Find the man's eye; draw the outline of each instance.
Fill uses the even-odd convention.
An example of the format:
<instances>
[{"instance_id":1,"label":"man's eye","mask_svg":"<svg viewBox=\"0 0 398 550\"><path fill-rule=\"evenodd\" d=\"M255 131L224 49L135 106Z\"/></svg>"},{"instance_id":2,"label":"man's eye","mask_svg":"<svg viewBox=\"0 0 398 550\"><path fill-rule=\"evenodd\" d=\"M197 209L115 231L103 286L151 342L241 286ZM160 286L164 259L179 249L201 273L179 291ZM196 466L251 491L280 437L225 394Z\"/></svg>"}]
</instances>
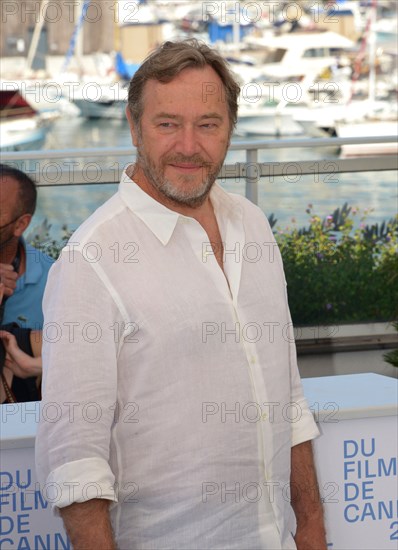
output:
<instances>
[{"instance_id":1,"label":"man's eye","mask_svg":"<svg viewBox=\"0 0 398 550\"><path fill-rule=\"evenodd\" d=\"M212 129L217 127L218 126L214 123L205 123L200 126L203 128L208 129Z\"/></svg>"},{"instance_id":2,"label":"man's eye","mask_svg":"<svg viewBox=\"0 0 398 550\"><path fill-rule=\"evenodd\" d=\"M159 124L160 127L165 128L171 128L173 125L173 123L169 122L163 122Z\"/></svg>"}]
</instances>

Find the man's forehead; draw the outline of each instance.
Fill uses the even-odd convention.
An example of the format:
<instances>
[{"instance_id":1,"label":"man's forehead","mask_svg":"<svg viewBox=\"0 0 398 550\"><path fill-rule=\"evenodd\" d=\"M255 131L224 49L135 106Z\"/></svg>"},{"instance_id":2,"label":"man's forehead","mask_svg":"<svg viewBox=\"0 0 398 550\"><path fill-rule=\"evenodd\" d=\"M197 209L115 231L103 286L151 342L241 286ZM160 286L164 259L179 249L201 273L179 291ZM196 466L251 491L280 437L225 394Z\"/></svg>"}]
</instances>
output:
<instances>
[{"instance_id":1,"label":"man's forehead","mask_svg":"<svg viewBox=\"0 0 398 550\"><path fill-rule=\"evenodd\" d=\"M149 79L144 86L143 95L144 101L149 97L156 99L156 101L162 101L166 94L172 95L176 92L184 93L184 89L190 88L190 93L189 98L202 100L204 104L212 101L221 102L225 102L225 89L222 81L220 77L214 69L208 65L202 68L190 67L184 69L168 82L164 82L154 79Z\"/></svg>"}]
</instances>

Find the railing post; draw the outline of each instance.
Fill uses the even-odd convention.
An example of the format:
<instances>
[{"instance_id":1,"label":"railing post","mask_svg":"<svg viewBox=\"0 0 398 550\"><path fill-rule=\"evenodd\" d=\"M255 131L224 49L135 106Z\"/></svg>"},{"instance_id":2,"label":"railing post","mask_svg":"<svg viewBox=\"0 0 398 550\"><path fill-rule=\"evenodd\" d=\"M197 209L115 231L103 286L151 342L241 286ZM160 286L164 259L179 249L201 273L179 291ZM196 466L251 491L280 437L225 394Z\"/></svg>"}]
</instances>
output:
<instances>
[{"instance_id":1,"label":"railing post","mask_svg":"<svg viewBox=\"0 0 398 550\"><path fill-rule=\"evenodd\" d=\"M247 149L246 152L246 169L245 196L252 202L258 206L258 183L260 171L258 164L258 149Z\"/></svg>"}]
</instances>

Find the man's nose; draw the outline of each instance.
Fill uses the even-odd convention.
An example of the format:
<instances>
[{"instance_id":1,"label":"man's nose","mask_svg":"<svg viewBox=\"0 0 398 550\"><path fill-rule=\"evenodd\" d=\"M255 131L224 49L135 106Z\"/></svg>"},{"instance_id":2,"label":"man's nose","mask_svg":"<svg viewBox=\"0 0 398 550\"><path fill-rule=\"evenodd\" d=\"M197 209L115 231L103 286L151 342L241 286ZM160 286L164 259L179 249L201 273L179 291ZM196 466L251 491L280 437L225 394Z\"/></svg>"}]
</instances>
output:
<instances>
[{"instance_id":1,"label":"man's nose","mask_svg":"<svg viewBox=\"0 0 398 550\"><path fill-rule=\"evenodd\" d=\"M182 154L185 156L192 156L200 151L200 146L198 133L196 128L192 125L187 125L182 128L179 134L179 139L177 145L177 152Z\"/></svg>"}]
</instances>

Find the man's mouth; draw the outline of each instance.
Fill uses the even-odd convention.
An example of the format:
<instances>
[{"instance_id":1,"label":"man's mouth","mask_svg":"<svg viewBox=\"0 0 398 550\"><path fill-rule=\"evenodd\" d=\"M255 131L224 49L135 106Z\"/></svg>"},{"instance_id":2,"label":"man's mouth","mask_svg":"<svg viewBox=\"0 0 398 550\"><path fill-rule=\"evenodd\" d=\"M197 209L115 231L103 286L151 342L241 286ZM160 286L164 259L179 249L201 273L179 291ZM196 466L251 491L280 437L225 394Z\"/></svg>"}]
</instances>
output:
<instances>
[{"instance_id":1,"label":"man's mouth","mask_svg":"<svg viewBox=\"0 0 398 550\"><path fill-rule=\"evenodd\" d=\"M169 165L178 170L193 172L199 170L203 168L203 165L199 164L187 163L169 163L171 164Z\"/></svg>"}]
</instances>

